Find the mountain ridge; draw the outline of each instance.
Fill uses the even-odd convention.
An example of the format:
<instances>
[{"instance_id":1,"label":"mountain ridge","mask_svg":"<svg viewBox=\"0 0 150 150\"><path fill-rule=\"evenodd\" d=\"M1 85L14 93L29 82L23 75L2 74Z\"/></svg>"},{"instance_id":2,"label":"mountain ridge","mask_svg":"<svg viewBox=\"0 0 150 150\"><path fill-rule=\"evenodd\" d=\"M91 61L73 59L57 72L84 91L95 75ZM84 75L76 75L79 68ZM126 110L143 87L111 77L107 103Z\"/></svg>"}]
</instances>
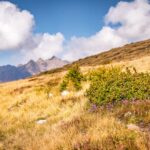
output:
<instances>
[{"instance_id":1,"label":"mountain ridge","mask_svg":"<svg viewBox=\"0 0 150 150\"><path fill-rule=\"evenodd\" d=\"M38 74L45 71L57 68L63 67L63 66L68 64L69 62L66 61L56 57L57 56L54 56L49 59L43 60L45 59L40 58L36 61L32 60L29 61L25 64L21 64L17 66L9 65L0 66L0 82L15 81L13 80L23 79L31 76L34 75Z\"/></svg>"}]
</instances>

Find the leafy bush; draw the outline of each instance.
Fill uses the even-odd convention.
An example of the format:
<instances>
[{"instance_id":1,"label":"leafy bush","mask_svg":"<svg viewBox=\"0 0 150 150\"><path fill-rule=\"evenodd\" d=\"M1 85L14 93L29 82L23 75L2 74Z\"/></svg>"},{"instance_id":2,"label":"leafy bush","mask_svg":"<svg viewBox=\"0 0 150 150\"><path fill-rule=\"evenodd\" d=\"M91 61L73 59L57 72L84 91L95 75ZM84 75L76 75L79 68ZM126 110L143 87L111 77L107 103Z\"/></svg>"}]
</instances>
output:
<instances>
[{"instance_id":1,"label":"leafy bush","mask_svg":"<svg viewBox=\"0 0 150 150\"><path fill-rule=\"evenodd\" d=\"M79 91L78 90L82 89L82 87L81 83L84 79L84 78L80 70L80 67L76 64L71 68L70 68L68 72L64 78L64 79L60 85L60 91L66 90L70 82L72 84L75 89L75 90Z\"/></svg>"},{"instance_id":2,"label":"leafy bush","mask_svg":"<svg viewBox=\"0 0 150 150\"><path fill-rule=\"evenodd\" d=\"M67 84L69 83L65 80L64 79L60 85L60 91L63 91L67 89Z\"/></svg>"},{"instance_id":3,"label":"leafy bush","mask_svg":"<svg viewBox=\"0 0 150 150\"><path fill-rule=\"evenodd\" d=\"M150 99L150 74L146 73L137 73L134 68L134 72L136 73L131 73L131 71L127 70L126 72L122 72L121 69L122 68L101 68L96 71L92 72L90 75L91 84L89 89L88 89L86 94L90 101L91 102L100 105L115 102L120 101L125 99L128 100L139 99L141 100L146 99Z\"/></svg>"}]
</instances>

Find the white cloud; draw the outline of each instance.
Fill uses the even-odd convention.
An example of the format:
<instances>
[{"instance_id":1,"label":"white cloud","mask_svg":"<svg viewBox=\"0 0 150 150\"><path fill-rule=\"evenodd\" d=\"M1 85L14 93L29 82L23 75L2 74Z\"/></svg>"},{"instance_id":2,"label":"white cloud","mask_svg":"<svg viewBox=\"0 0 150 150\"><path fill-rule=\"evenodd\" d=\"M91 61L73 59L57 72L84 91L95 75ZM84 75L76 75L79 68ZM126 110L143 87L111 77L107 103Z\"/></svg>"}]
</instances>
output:
<instances>
[{"instance_id":1,"label":"white cloud","mask_svg":"<svg viewBox=\"0 0 150 150\"><path fill-rule=\"evenodd\" d=\"M143 40L149 38L150 38L150 27L149 29L150 21L150 5L148 1L149 0L136 0L133 2L119 2L117 6L115 7L111 7L107 15L106 16L106 23L109 24L111 23L115 25L119 23L120 25L121 26L117 29L116 30L116 34L125 39L128 39L128 41L132 41Z\"/></svg>"},{"instance_id":2,"label":"white cloud","mask_svg":"<svg viewBox=\"0 0 150 150\"><path fill-rule=\"evenodd\" d=\"M54 55L62 55L63 59L74 60L83 57L102 52L103 51L108 50L115 47L121 46L127 43L146 39L150 38L150 30L149 26L150 22L150 5L148 0L135 0L131 2L126 2L122 1L118 3L115 7L111 7L105 17L105 24L103 28L98 32L96 34L89 37L73 37L68 41L64 42L65 40L64 36L60 32L52 35L48 33L39 33L35 34L32 32L34 23L34 19L33 15L29 12L25 10L20 10L13 4L9 2L0 2L0 50L5 50L18 49L18 55L14 56L17 58L16 60L28 61L29 59L48 58Z\"/></svg>"},{"instance_id":3,"label":"white cloud","mask_svg":"<svg viewBox=\"0 0 150 150\"><path fill-rule=\"evenodd\" d=\"M47 59L55 55L57 55L63 51L63 44L64 38L62 34L60 33L54 34L56 35L51 35L47 33L43 33L45 34L37 34L33 36L31 41L30 42L32 43L27 43L28 47L26 46L25 45L22 49L22 53L24 58L23 59L24 61L28 61L30 59L35 59L42 58Z\"/></svg>"},{"instance_id":4,"label":"white cloud","mask_svg":"<svg viewBox=\"0 0 150 150\"><path fill-rule=\"evenodd\" d=\"M77 38L75 37L71 39L66 47L67 51L67 53L65 53L63 57L66 59L73 60L83 57L101 52L116 47L121 46L127 43L146 39L150 38L150 5L148 1L149 0L135 0L131 2L124 2L122 1L118 3L116 7L111 7L106 15L105 20L105 24L106 24L99 32L92 36L87 38L81 37L82 38Z\"/></svg>"},{"instance_id":5,"label":"white cloud","mask_svg":"<svg viewBox=\"0 0 150 150\"><path fill-rule=\"evenodd\" d=\"M30 59L38 59L39 57L44 58L49 58L52 56L62 52L63 50L63 44L64 38L62 34L61 33L57 33L53 35L52 35L48 33L39 33L35 34L33 33L34 19L33 15L28 11L24 10L20 10L17 6L11 3L6 1L2 1L1 3L0 1L0 50L14 50L18 49L18 53L16 54L15 52L15 57L12 58L17 62L13 62L16 63L24 63L24 62L29 60Z\"/></svg>"},{"instance_id":6,"label":"white cloud","mask_svg":"<svg viewBox=\"0 0 150 150\"><path fill-rule=\"evenodd\" d=\"M9 2L2 2L4 1L0 2L0 50L7 50L19 48L20 45L24 43L24 41L28 38L31 33L32 27L34 23L34 20L33 15L29 14L31 13L25 10L22 11L18 9L15 5Z\"/></svg>"},{"instance_id":7,"label":"white cloud","mask_svg":"<svg viewBox=\"0 0 150 150\"><path fill-rule=\"evenodd\" d=\"M68 60L75 60L81 57L89 56L93 54L95 54L99 52L108 50L117 46L123 45L123 44L127 43L127 41L123 39L119 36L116 34L115 30L109 27L105 26L99 32L92 36L88 38L83 37L79 38L73 37L68 43L65 48L67 52L63 57Z\"/></svg>"}]
</instances>

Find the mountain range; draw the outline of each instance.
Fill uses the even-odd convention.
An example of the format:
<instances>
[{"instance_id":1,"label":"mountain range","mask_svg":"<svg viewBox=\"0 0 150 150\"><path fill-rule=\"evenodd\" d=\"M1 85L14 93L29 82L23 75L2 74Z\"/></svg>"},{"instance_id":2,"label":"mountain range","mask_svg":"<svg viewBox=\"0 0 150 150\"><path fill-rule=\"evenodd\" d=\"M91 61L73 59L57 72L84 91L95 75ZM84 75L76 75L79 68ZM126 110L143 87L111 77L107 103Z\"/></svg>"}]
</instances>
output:
<instances>
[{"instance_id":1,"label":"mountain range","mask_svg":"<svg viewBox=\"0 0 150 150\"><path fill-rule=\"evenodd\" d=\"M81 66L95 66L99 65L108 64L115 62L126 61L132 60L146 56L150 56L150 40L144 40L146 41L142 41L129 44L126 45L121 47L115 48L105 52L103 52L99 54L87 57L79 60L72 63L62 60L54 56L49 59L45 60L44 60L40 58L37 61L31 60L27 63L23 65L16 66L8 65L4 66L0 66L0 82L4 82L16 80L21 79L23 79L30 76L38 74L42 72L46 73L64 71L62 70L66 70L74 64L76 63L80 65Z\"/></svg>"},{"instance_id":2,"label":"mountain range","mask_svg":"<svg viewBox=\"0 0 150 150\"><path fill-rule=\"evenodd\" d=\"M53 69L62 67L70 63L54 56L49 59L43 60L45 59L39 58L37 61L31 60L27 63L22 65L16 66L9 65L1 66L0 67L0 82L4 82L16 80L21 79L25 79L23 78L29 77L33 75L35 75L45 71Z\"/></svg>"}]
</instances>

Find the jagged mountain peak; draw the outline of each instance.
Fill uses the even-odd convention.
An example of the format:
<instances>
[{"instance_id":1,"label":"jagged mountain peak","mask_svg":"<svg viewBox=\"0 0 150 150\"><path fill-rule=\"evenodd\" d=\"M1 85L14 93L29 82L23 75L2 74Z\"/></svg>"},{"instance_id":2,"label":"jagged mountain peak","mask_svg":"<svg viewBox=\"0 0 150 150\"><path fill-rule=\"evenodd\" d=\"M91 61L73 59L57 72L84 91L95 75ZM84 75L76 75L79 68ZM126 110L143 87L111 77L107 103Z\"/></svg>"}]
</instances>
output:
<instances>
[{"instance_id":1,"label":"jagged mountain peak","mask_svg":"<svg viewBox=\"0 0 150 150\"><path fill-rule=\"evenodd\" d=\"M31 59L31 60L28 61L27 64L31 64L36 62L35 61Z\"/></svg>"},{"instance_id":2,"label":"jagged mountain peak","mask_svg":"<svg viewBox=\"0 0 150 150\"><path fill-rule=\"evenodd\" d=\"M44 59L40 58L36 61L39 62L44 62Z\"/></svg>"},{"instance_id":3,"label":"jagged mountain peak","mask_svg":"<svg viewBox=\"0 0 150 150\"><path fill-rule=\"evenodd\" d=\"M56 56L52 56L51 59L57 59L57 57Z\"/></svg>"},{"instance_id":4,"label":"jagged mountain peak","mask_svg":"<svg viewBox=\"0 0 150 150\"><path fill-rule=\"evenodd\" d=\"M28 77L32 75L35 75L44 71L47 71L53 69L62 67L67 64L69 63L65 61L64 61L59 58L58 58L55 56L54 56L49 59L45 60L41 58L40 57L37 61L33 60L28 61L26 64L22 65L22 64L17 66L13 66L9 65L0 67L0 82L12 81L13 80L20 79Z\"/></svg>"},{"instance_id":5,"label":"jagged mountain peak","mask_svg":"<svg viewBox=\"0 0 150 150\"><path fill-rule=\"evenodd\" d=\"M61 59L55 56L53 56L50 58L46 60L59 60L57 59L61 60Z\"/></svg>"}]
</instances>

